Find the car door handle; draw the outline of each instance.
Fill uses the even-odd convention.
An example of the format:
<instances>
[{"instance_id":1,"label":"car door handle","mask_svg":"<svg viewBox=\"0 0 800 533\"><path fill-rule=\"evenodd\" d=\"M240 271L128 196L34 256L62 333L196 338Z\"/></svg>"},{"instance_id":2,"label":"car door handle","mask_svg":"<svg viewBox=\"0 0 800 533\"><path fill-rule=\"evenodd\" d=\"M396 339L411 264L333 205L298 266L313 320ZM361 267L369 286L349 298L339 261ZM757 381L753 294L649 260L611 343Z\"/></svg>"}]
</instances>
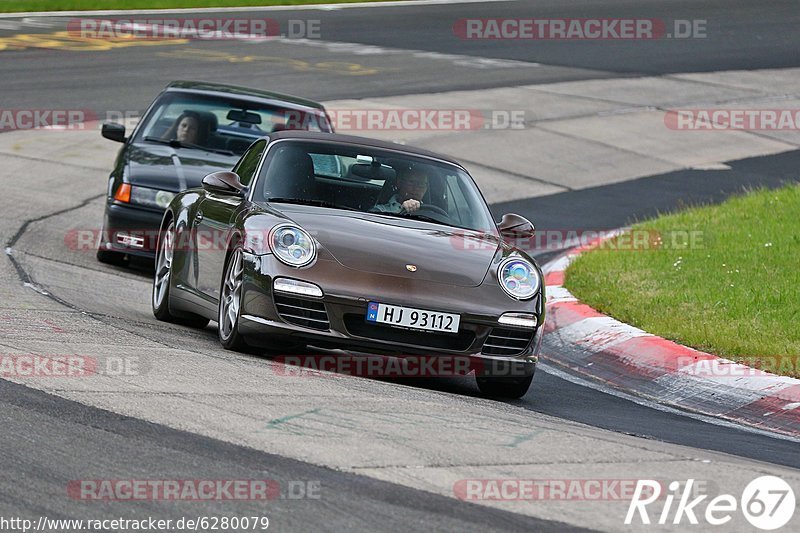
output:
<instances>
[{"instance_id":1,"label":"car door handle","mask_svg":"<svg viewBox=\"0 0 800 533\"><path fill-rule=\"evenodd\" d=\"M198 222L202 221L204 216L202 211L197 211L195 218L196 221Z\"/></svg>"}]
</instances>

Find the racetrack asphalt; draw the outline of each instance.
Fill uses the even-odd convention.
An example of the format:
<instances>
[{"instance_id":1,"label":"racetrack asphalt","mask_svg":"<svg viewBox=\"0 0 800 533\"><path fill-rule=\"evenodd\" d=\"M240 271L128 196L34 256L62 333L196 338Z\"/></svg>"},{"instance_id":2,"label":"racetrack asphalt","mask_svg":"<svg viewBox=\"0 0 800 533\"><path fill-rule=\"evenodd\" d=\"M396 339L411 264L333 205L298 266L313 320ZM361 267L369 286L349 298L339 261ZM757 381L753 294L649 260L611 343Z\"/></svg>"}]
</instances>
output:
<instances>
[{"instance_id":1,"label":"racetrack asphalt","mask_svg":"<svg viewBox=\"0 0 800 533\"><path fill-rule=\"evenodd\" d=\"M275 529L305 531L401 531L417 527L453 531L578 531L582 530L565 524L507 512L399 486L367 477L337 471L141 421L55 397L0 379L0 419L3 429L0 436L3 452L2 492L0 496L0 516L10 517L35 513L52 519L65 519L76 516L76 501L64 497L69 481L86 479L87 471L110 472L118 478L164 479L166 471L179 480L268 480L278 484L280 491L275 500L235 502L235 515L253 517L268 516ZM175 521L185 516L233 516L231 503L223 501L134 501L105 502L102 509L103 516L154 516ZM96 517L90 502L82 501L82 518Z\"/></svg>"},{"instance_id":2,"label":"racetrack asphalt","mask_svg":"<svg viewBox=\"0 0 800 533\"><path fill-rule=\"evenodd\" d=\"M266 58L254 59L253 43L190 43L176 47L129 48L103 52L42 49L0 50L0 108L73 108L140 110L171 79L188 78L261 86L323 100L434 92L652 74L798 66L799 13L794 2L637 2L589 3L511 2L426 7L422 18L413 7L331 11L297 11L304 18L321 18L325 41L365 44L410 52L353 56L352 48L328 49L297 43L282 44ZM158 477L162 471L185 477L270 477L287 480L314 479L331 488L321 502L285 502L263 508L282 530L376 530L399 530L422 527L445 530L560 530L564 524L471 504L391 483L315 465L116 414L0 380L3 424L1 470L0 514L64 516L90 513L63 499L65 481L95 472L122 477ZM493 213L517 212L531 218L539 228L610 229L688 204L719 201L750 186L775 186L798 178L799 152L791 152L728 162L731 170L685 170L618 183L492 205ZM512 404L528 411L652 441L661 441L799 469L798 443L663 411L603 392L543 367L537 373L533 388L525 398ZM102 202L91 201L82 208L55 218L62 226L33 223L15 244L27 255L19 267L71 305L110 323L143 331L150 329L135 307L101 299L117 283L108 273L139 291L150 273L107 269L88 256L64 256L60 228L97 218ZM452 37L452 23L455 18L533 16L543 17L633 16L708 20L709 39L660 43L539 43L530 47L511 42L465 42ZM147 502L119 507L124 514L224 514L225 505L196 503L169 508L159 503ZM468 379L407 382L418 393L477 399L477 390ZM418 50L508 61L507 67L486 69L446 56L422 57ZM21 33L39 34L56 31L57 27L21 27L0 31L0 40ZM54 210L44 206L2 228L5 235L14 234L25 221ZM342 62L378 71L369 77L341 74ZM170 330L153 334L174 344L185 332ZM73 207L103 189L74 192ZM258 511L257 506L237 505L237 515ZM2 339L6 348L17 346L13 335ZM297 15L283 12L270 15L282 21ZM201 332L203 349L214 332ZM102 510L112 516L120 503ZM517 65L513 62L540 62L539 66ZM41 313L59 313L55 304ZM384 25L391 18L391 32Z\"/></svg>"},{"instance_id":3,"label":"racetrack asphalt","mask_svg":"<svg viewBox=\"0 0 800 533\"><path fill-rule=\"evenodd\" d=\"M528 1L332 10L302 9L295 11L235 12L237 18L274 18L286 33L289 20L319 21L321 43L288 39L283 47L261 55L258 43L236 41L192 42L178 45L116 48L112 53L70 53L67 46L55 44L55 50L17 43L23 50L6 50L0 66L3 88L0 99L1 107L30 107L44 103L51 108L87 105L97 110L120 109L143 109L166 83L175 79L199 79L261 87L322 100L436 92L587 79L679 73L800 67L797 46L800 41L800 13L792 0L772 0L754 3L747 0L662 1L648 0L611 0L600 4L587 0L565 3L558 0ZM674 20L706 20L705 38L613 41L546 41L459 39L452 28L459 18L535 18L648 17L672 24ZM45 36L64 29L74 15L24 23L21 17L0 20L0 44L18 34ZM350 64L379 71L375 76L361 76ZM487 58L509 62L501 69L487 67ZM354 60L352 43L360 45ZM416 50L440 55L413 54Z\"/></svg>"}]
</instances>

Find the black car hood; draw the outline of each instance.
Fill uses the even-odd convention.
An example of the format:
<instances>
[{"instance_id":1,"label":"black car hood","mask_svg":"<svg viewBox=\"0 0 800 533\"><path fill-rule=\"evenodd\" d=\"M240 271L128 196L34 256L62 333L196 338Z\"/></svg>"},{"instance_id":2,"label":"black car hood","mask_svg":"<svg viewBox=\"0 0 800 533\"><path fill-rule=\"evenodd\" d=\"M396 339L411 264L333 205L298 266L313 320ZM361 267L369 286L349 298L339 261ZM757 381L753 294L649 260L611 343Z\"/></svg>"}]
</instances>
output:
<instances>
[{"instance_id":1,"label":"black car hood","mask_svg":"<svg viewBox=\"0 0 800 533\"><path fill-rule=\"evenodd\" d=\"M238 156L229 156L212 152L185 148L173 148L169 146L149 143L135 143L128 149L127 158L128 180L134 185L175 192L191 188L200 187L203 177L211 173L221 170L230 170L238 160Z\"/></svg>"}]
</instances>

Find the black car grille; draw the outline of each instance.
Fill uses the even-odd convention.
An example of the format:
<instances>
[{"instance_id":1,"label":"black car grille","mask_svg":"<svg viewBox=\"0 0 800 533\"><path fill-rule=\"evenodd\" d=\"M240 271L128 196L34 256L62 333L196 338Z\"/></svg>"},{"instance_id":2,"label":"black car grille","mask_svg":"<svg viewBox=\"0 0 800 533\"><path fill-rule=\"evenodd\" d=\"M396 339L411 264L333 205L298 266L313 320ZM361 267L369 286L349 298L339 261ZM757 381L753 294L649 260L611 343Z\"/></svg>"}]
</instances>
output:
<instances>
[{"instance_id":1,"label":"black car grille","mask_svg":"<svg viewBox=\"0 0 800 533\"><path fill-rule=\"evenodd\" d=\"M494 327L483 344L482 354L487 355L506 356L517 355L523 352L529 344L535 332L535 329L517 329Z\"/></svg>"},{"instance_id":2,"label":"black car grille","mask_svg":"<svg viewBox=\"0 0 800 533\"><path fill-rule=\"evenodd\" d=\"M276 308L279 315L282 319L289 323L310 328L322 330L328 330L330 326L327 312L324 304L321 300L287 295L275 292L273 295Z\"/></svg>"},{"instance_id":3,"label":"black car grille","mask_svg":"<svg viewBox=\"0 0 800 533\"><path fill-rule=\"evenodd\" d=\"M467 330L461 330L456 334L446 334L402 329L381 325L366 322L364 315L346 314L344 318L345 327L351 335L384 341L416 345L421 347L460 351L466 350L474 342L475 336L474 332Z\"/></svg>"}]
</instances>

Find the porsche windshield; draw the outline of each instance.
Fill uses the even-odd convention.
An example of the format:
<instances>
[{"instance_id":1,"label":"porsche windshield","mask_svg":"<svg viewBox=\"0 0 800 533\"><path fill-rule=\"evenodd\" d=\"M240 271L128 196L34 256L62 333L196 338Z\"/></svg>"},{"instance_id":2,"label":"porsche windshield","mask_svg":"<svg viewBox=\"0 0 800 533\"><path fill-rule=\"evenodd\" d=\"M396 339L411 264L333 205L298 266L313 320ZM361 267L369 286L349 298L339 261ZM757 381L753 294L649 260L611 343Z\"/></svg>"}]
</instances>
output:
<instances>
[{"instance_id":1,"label":"porsche windshield","mask_svg":"<svg viewBox=\"0 0 800 533\"><path fill-rule=\"evenodd\" d=\"M348 144L284 140L277 143L270 149L255 186L253 200L275 203L303 204L374 213L391 217L401 217L479 231L496 231L490 212L471 177L457 166L407 154Z\"/></svg>"},{"instance_id":2,"label":"porsche windshield","mask_svg":"<svg viewBox=\"0 0 800 533\"><path fill-rule=\"evenodd\" d=\"M307 129L319 131L327 125L324 114L313 110L301 111L263 104L238 97L211 96L174 92L168 92L161 97L146 118L146 122L137 135L137 140L172 144L172 146L204 149L240 155L258 138L271 132L286 129Z\"/></svg>"}]
</instances>

